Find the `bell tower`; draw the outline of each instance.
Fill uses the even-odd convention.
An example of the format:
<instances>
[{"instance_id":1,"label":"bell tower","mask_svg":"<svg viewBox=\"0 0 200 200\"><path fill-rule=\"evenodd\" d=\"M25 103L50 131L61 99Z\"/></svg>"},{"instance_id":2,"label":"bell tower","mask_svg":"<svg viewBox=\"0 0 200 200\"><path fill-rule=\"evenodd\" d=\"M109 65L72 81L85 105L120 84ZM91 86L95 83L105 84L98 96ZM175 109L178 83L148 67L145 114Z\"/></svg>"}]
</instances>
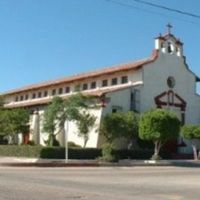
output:
<instances>
[{"instance_id":1,"label":"bell tower","mask_svg":"<svg viewBox=\"0 0 200 200\"><path fill-rule=\"evenodd\" d=\"M162 53L166 54L175 55L179 57L183 57L183 43L171 33L172 25L168 24L167 25L167 33L163 35L160 34L159 36L155 38L155 49Z\"/></svg>"}]
</instances>

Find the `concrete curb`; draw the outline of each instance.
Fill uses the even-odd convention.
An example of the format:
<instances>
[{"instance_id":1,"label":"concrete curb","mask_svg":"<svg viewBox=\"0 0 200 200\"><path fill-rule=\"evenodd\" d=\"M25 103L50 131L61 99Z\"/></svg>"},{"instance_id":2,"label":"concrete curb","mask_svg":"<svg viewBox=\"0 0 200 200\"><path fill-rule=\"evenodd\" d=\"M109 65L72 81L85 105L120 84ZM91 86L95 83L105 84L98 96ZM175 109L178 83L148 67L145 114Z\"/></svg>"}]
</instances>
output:
<instances>
[{"instance_id":1,"label":"concrete curb","mask_svg":"<svg viewBox=\"0 0 200 200\"><path fill-rule=\"evenodd\" d=\"M98 162L97 164L93 163L58 163L54 162L56 163L0 163L0 166L15 167L99 167Z\"/></svg>"},{"instance_id":2,"label":"concrete curb","mask_svg":"<svg viewBox=\"0 0 200 200\"><path fill-rule=\"evenodd\" d=\"M130 166L175 166L179 167L177 166L184 167L200 167L200 161L188 160L161 160L157 161L151 160L134 161L128 160L121 160L123 161L119 161L119 164Z\"/></svg>"},{"instance_id":3,"label":"concrete curb","mask_svg":"<svg viewBox=\"0 0 200 200\"><path fill-rule=\"evenodd\" d=\"M158 161L148 160L120 160L119 162L115 163L105 162L94 160L70 160L66 163L65 160L53 159L41 159L31 158L33 159L27 158L22 158L2 157L4 158L0 158L0 166L17 167L126 167L147 166L169 166L190 167L200 167L200 161L188 160L162 160Z\"/></svg>"}]
</instances>

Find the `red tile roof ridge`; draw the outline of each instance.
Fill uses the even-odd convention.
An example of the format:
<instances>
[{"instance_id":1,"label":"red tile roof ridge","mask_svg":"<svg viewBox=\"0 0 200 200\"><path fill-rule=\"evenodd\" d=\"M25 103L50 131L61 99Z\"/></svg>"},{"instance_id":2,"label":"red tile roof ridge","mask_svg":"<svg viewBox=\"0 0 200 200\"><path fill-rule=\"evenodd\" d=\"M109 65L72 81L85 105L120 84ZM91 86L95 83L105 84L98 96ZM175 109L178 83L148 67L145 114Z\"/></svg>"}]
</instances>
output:
<instances>
[{"instance_id":1,"label":"red tile roof ridge","mask_svg":"<svg viewBox=\"0 0 200 200\"><path fill-rule=\"evenodd\" d=\"M94 70L94 71L77 74L71 76L60 78L55 80L45 81L41 83L38 83L26 86L3 93L0 95L9 95L17 93L25 92L29 90L35 90L41 88L45 88L51 86L53 86L65 83L69 83L75 81L83 80L87 78L91 78L99 76L106 74L117 72L124 70L138 69L139 68L143 66L141 65L147 64L151 62L155 61L158 55L158 51L155 49L154 49L150 58L139 60L133 62L116 65L110 67L106 67L101 69Z\"/></svg>"}]
</instances>

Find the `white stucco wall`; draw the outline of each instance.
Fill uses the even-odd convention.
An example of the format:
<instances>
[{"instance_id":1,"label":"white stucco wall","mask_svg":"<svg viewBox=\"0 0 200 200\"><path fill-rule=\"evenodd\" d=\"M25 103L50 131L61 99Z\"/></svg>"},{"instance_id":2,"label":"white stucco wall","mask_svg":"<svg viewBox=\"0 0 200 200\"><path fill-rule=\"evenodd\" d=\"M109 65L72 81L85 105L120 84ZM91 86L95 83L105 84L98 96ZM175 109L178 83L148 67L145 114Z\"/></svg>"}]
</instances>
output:
<instances>
[{"instance_id":1,"label":"white stucco wall","mask_svg":"<svg viewBox=\"0 0 200 200\"><path fill-rule=\"evenodd\" d=\"M99 126L102 112L102 108L100 106L99 108L91 109L90 110L90 114L94 115L96 118L95 124L93 128L91 130L89 134L89 139L86 145L86 147L95 147L93 148L97 147L98 139L99 136L98 131ZM78 135L78 131L76 125L76 123L74 122L69 121L68 124L68 132L67 130L68 138L69 143L70 141L74 142L79 145L83 146L84 142L83 138L79 137Z\"/></svg>"},{"instance_id":2,"label":"white stucco wall","mask_svg":"<svg viewBox=\"0 0 200 200\"><path fill-rule=\"evenodd\" d=\"M36 113L32 115L30 123L31 134L30 135L30 140L34 140L36 144L44 145L45 147L45 142L48 138L48 133L45 133L43 130L43 116L44 110L41 110ZM90 111L88 112L96 117L95 125L91 130L89 134L89 139L87 143L86 147L97 147L98 140L99 136L98 131L99 126L102 112L102 108L100 107L97 108L88 110ZM68 140L69 142L71 141L79 145L83 146L84 142L83 138L79 137L78 135L78 131L76 125L76 123L74 122L69 121L68 124L68 128L67 132L68 136ZM63 146L65 145L65 135L64 130L61 130L57 135L56 137L62 147Z\"/></svg>"},{"instance_id":3,"label":"white stucco wall","mask_svg":"<svg viewBox=\"0 0 200 200\"><path fill-rule=\"evenodd\" d=\"M199 102L200 104L200 99L198 95L196 95L196 83L194 74L189 71L184 63L184 59L180 57L174 55L166 54L161 53L156 61L143 67L143 72L144 84L141 90L141 99L143 99L141 102L141 107L142 111L146 111L150 108L155 107L154 97L155 97L163 92L170 90L167 84L167 79L169 76L173 76L176 82L175 86L173 90L176 93L187 102L186 113L186 123L200 123L200 107Z\"/></svg>"},{"instance_id":4,"label":"white stucco wall","mask_svg":"<svg viewBox=\"0 0 200 200\"><path fill-rule=\"evenodd\" d=\"M200 99L196 92L196 78L194 74L189 70L188 70L183 57L180 57L166 53L160 53L156 61L143 67L143 73L144 83L141 89L141 111L143 112L156 107L154 100L155 97L164 92L170 89L167 84L167 78L170 76L174 76L176 83L173 89L174 93L177 93L181 98L185 100L187 104L185 114L185 124L200 124ZM187 146L183 151L184 153L192 150L187 140ZM177 108L174 108L174 110L179 116L178 112Z\"/></svg>"},{"instance_id":5,"label":"white stucco wall","mask_svg":"<svg viewBox=\"0 0 200 200\"><path fill-rule=\"evenodd\" d=\"M103 116L104 116L108 113L112 113L112 108L117 107L121 107L122 110L120 111L126 112L130 110L130 94L131 88L126 88L128 89L125 89L118 91L110 93L107 94L106 97L107 98L109 99L109 102L103 110Z\"/></svg>"}]
</instances>

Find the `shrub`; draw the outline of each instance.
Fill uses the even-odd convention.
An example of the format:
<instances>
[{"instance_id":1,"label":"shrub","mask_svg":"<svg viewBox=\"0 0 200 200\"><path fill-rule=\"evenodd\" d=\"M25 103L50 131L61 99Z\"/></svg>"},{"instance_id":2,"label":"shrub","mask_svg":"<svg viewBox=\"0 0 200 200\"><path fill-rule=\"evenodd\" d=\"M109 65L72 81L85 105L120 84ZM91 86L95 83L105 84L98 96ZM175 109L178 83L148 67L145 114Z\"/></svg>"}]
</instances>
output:
<instances>
[{"instance_id":1,"label":"shrub","mask_svg":"<svg viewBox=\"0 0 200 200\"><path fill-rule=\"evenodd\" d=\"M110 113L105 116L102 121L100 127L100 134L104 135L104 136L109 143L113 143L115 139L118 139L122 137L126 138L131 141L132 140L138 135L138 121L136 116L135 113L131 112L122 112Z\"/></svg>"},{"instance_id":2,"label":"shrub","mask_svg":"<svg viewBox=\"0 0 200 200\"><path fill-rule=\"evenodd\" d=\"M119 150L113 149L113 147L108 145L105 145L103 149L91 148L69 148L69 159L96 159L102 156L103 154L103 159L107 161L115 161L118 159L147 159L152 155L153 151L154 150L129 150L125 149ZM63 147L45 147L34 145L36 146L24 145L0 145L0 156L24 157L35 158L39 158L60 159L64 159L65 157L65 148ZM161 150L161 156L166 159L172 158L171 157L171 155L167 152L162 152Z\"/></svg>"},{"instance_id":3,"label":"shrub","mask_svg":"<svg viewBox=\"0 0 200 200\"><path fill-rule=\"evenodd\" d=\"M134 150L122 149L120 150L114 150L114 152L115 156L119 159L148 159L152 156L154 150L152 149L146 149ZM165 159L169 159L171 158L171 154L169 152L165 151L161 151L160 153L161 157Z\"/></svg>"},{"instance_id":4,"label":"shrub","mask_svg":"<svg viewBox=\"0 0 200 200\"><path fill-rule=\"evenodd\" d=\"M142 149L152 149L150 150L154 149L154 145L152 141L143 140L139 138L137 138L137 142L138 146Z\"/></svg>"},{"instance_id":5,"label":"shrub","mask_svg":"<svg viewBox=\"0 0 200 200\"><path fill-rule=\"evenodd\" d=\"M101 150L102 149L94 148L69 148L69 159L96 159L102 155Z\"/></svg>"},{"instance_id":6,"label":"shrub","mask_svg":"<svg viewBox=\"0 0 200 200\"><path fill-rule=\"evenodd\" d=\"M102 150L102 160L112 162L116 161L117 156L116 156L117 154L115 153L113 144L107 143L103 145Z\"/></svg>"}]
</instances>

